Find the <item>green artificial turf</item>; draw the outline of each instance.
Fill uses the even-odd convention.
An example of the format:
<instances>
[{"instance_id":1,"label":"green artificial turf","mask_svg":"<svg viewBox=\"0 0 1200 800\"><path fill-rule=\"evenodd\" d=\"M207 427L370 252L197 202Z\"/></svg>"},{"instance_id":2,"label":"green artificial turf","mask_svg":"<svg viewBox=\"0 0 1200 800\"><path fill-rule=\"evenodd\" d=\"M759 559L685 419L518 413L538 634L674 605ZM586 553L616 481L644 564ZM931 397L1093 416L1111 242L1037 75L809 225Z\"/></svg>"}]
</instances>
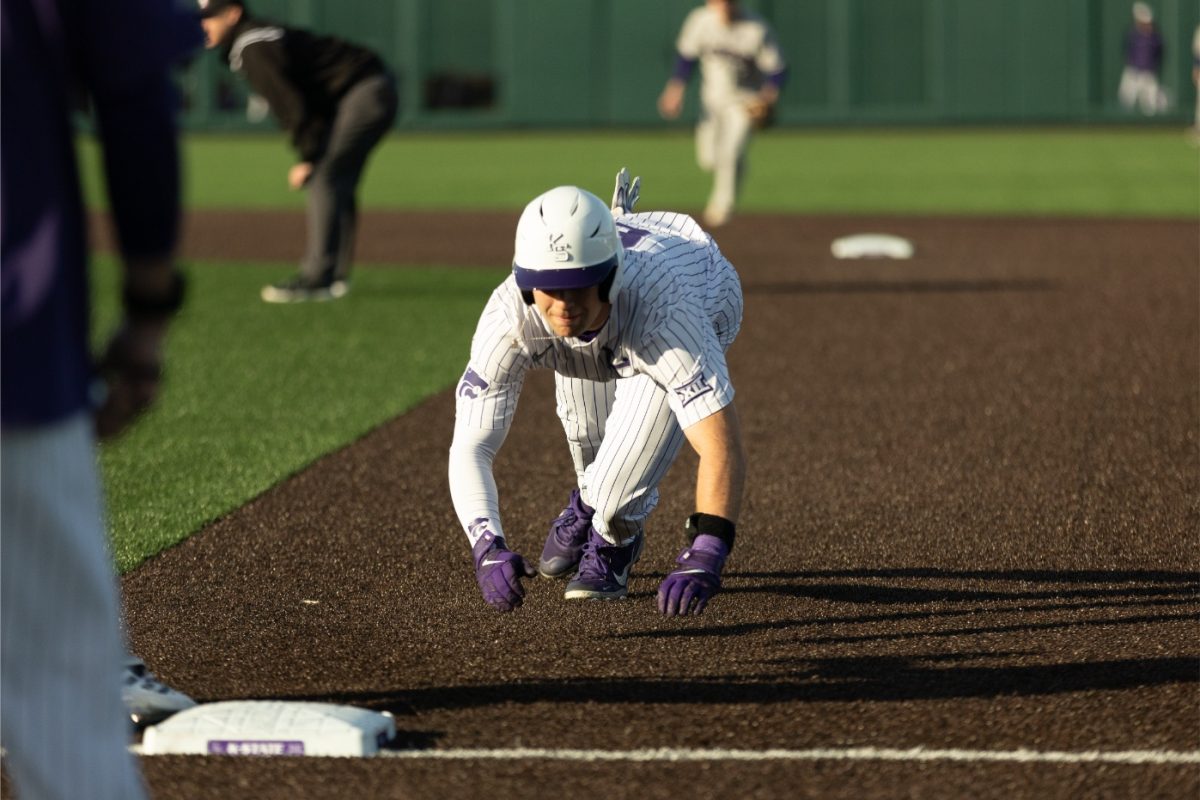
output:
<instances>
[{"instance_id":1,"label":"green artificial turf","mask_svg":"<svg viewBox=\"0 0 1200 800\"><path fill-rule=\"evenodd\" d=\"M1181 130L1170 128L1040 129L771 130L754 138L742 206L745 211L827 213L1018 214L1188 216L1200 211L1200 152ZM361 197L366 208L520 209L528 199L552 185L574 182L607 197L615 170L624 164L644 179L643 207L693 211L702 206L711 180L695 166L690 132L679 129L653 132L476 132L392 134L377 151L369 165ZM282 135L192 135L185 144L187 205L193 208L302 208L303 197L286 189L285 176L292 157ZM103 204L97 182L90 183L89 203ZM89 171L95 170L95 147L84 147Z\"/></svg>"},{"instance_id":2,"label":"green artificial turf","mask_svg":"<svg viewBox=\"0 0 1200 800\"><path fill-rule=\"evenodd\" d=\"M245 502L325 453L344 445L451 383L462 373L478 315L491 289L504 277L497 270L437 269L365 269L356 271L352 293L335 303L270 306L260 301L257 290L266 282L287 276L293 266L202 263L188 269L192 277L188 306L171 329L167 352L168 377L159 403L123 437L100 448L117 567L125 571ZM93 274L97 308L94 327L98 341L116 320L116 268L111 259L99 259Z\"/></svg>"}]
</instances>

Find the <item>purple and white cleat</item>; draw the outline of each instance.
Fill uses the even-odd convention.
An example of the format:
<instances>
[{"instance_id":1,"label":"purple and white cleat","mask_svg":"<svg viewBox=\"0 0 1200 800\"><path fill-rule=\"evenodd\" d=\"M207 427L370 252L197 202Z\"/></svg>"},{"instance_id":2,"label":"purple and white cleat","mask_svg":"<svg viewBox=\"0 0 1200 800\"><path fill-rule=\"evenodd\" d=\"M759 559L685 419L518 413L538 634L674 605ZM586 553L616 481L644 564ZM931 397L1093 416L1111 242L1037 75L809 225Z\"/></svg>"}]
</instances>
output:
<instances>
[{"instance_id":1,"label":"purple and white cleat","mask_svg":"<svg viewBox=\"0 0 1200 800\"><path fill-rule=\"evenodd\" d=\"M619 545L608 542L592 528L583 549L577 573L567 586L564 595L565 599L623 599L627 593L627 583L631 569L640 556L645 536L640 533L628 541Z\"/></svg>"},{"instance_id":2,"label":"purple and white cleat","mask_svg":"<svg viewBox=\"0 0 1200 800\"><path fill-rule=\"evenodd\" d=\"M553 579L565 577L575 570L580 560L582 551L590 530L594 512L582 499L579 489L572 490L568 505L553 522L539 561L538 572L543 577Z\"/></svg>"}]
</instances>

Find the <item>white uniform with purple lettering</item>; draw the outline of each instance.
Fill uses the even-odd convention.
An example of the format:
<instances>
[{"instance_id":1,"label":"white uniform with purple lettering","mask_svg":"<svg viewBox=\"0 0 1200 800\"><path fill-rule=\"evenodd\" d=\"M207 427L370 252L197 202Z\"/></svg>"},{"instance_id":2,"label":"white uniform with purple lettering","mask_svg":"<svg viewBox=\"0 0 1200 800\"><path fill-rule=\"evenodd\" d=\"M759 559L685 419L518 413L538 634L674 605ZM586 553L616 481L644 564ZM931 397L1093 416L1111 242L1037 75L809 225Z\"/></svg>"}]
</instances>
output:
<instances>
[{"instance_id":1,"label":"white uniform with purple lettering","mask_svg":"<svg viewBox=\"0 0 1200 800\"><path fill-rule=\"evenodd\" d=\"M449 465L451 491L456 512L473 546L486 529L503 536L492 462L509 429L527 369L544 368L555 370L557 410L567 436L583 500L596 510L592 525L603 537L618 544L643 531L644 521L658 502L657 486L680 450L684 429L729 405L734 395L724 355L737 334L742 320L742 293L737 273L711 238L688 215L654 212L622 215L615 220L625 251L624 271L607 321L595 335L568 339L551 334L536 306L526 304L512 275L494 291L482 315L473 340L469 365L458 387L456 424Z\"/></svg>"}]
</instances>

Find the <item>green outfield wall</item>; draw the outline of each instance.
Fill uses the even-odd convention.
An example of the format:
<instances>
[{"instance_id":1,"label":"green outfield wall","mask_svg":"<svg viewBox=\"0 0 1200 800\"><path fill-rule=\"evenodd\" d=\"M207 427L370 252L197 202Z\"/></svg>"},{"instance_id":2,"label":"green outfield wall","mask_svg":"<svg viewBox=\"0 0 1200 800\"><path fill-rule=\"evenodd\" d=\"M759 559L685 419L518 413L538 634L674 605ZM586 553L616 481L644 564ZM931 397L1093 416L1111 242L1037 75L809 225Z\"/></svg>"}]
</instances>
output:
<instances>
[{"instance_id":1,"label":"green outfield wall","mask_svg":"<svg viewBox=\"0 0 1200 800\"><path fill-rule=\"evenodd\" d=\"M778 118L781 125L1110 123L1145 119L1120 108L1116 101L1124 34L1132 20L1130 0L743 0L773 22L791 67ZM512 127L588 127L661 125L653 103L671 69L678 28L694 0L247 0L258 15L345 37L376 48L396 70L404 93L399 128ZM193 129L249 129L274 126L212 52L197 59L184 77L188 125ZM1187 122L1194 116L1196 91L1191 79L1193 33L1200 20L1200 0L1150 0L1165 41L1164 84L1173 105L1158 121ZM696 109L694 84L688 110Z\"/></svg>"}]
</instances>

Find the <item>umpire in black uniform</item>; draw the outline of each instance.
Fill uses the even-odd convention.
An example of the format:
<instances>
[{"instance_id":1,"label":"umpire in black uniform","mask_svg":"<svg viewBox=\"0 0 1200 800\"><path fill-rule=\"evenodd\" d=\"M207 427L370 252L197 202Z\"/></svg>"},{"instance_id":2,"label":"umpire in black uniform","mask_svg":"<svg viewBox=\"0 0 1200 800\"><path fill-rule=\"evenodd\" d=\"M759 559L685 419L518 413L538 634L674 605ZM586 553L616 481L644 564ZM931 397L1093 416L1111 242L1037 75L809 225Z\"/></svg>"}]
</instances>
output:
<instances>
[{"instance_id":1,"label":"umpire in black uniform","mask_svg":"<svg viewBox=\"0 0 1200 800\"><path fill-rule=\"evenodd\" d=\"M242 0L199 0L208 48L219 48L233 71L242 74L252 89L265 98L280 124L289 131L300 160L289 170L288 181L292 189L307 188L307 249L297 277L262 289L262 299L270 303L336 299L348 291L347 279L352 260L356 225L356 191L367 157L393 123L398 104L394 78L377 53L338 38L320 35L254 18Z\"/></svg>"}]
</instances>

